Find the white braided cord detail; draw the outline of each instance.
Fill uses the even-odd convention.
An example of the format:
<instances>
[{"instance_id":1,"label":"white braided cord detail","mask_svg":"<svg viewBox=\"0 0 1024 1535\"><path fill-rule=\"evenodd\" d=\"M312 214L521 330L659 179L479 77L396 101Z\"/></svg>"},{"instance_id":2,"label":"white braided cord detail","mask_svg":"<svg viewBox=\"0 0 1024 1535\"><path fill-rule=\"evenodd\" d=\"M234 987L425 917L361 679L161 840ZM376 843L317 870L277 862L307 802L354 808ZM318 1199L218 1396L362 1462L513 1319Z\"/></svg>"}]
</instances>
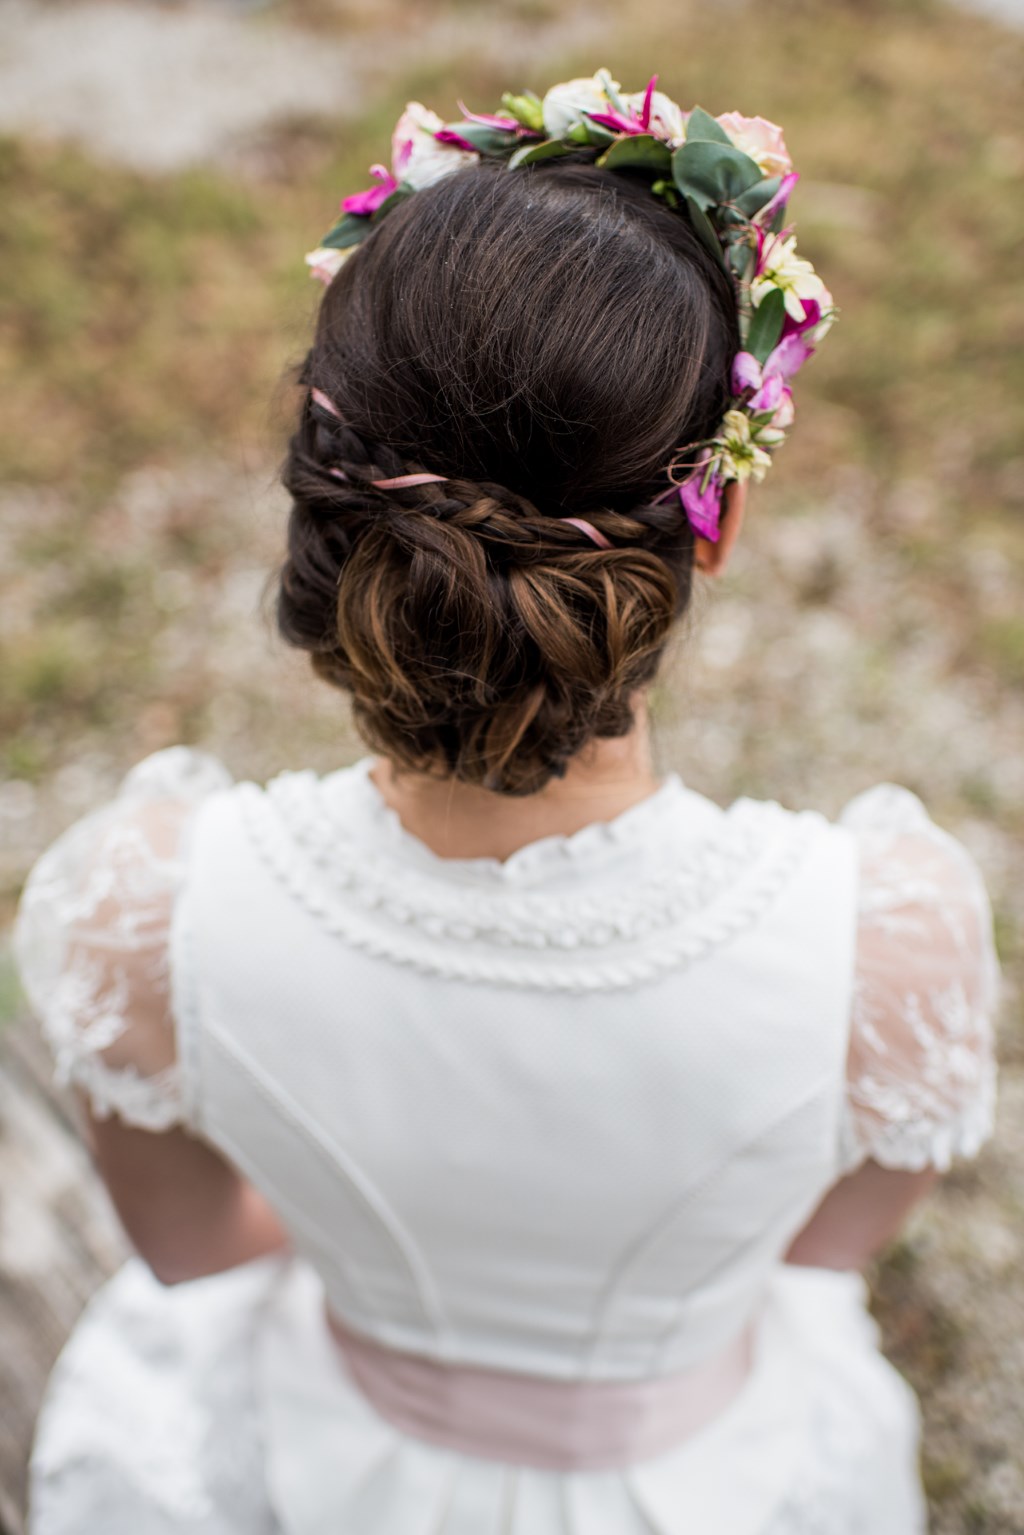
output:
<instances>
[{"instance_id":1,"label":"white braided cord detail","mask_svg":"<svg viewBox=\"0 0 1024 1535\"><path fill-rule=\"evenodd\" d=\"M527 895L448 885L382 856L369 866L363 849L346 844L337 827L324 823L313 776L284 775L265 791L250 783L236 786L243 823L260 858L293 899L330 932L364 952L443 978L531 989L581 992L630 987L701 960L749 927L768 908L801 863L814 836L828 824L814 812L790 814L776 805L735 806L735 827L722 842L696 849L685 867L659 872L641 887L608 888L607 902L538 892ZM618 911L606 910L617 893ZM628 952L613 952L619 941Z\"/></svg>"},{"instance_id":2,"label":"white braided cord detail","mask_svg":"<svg viewBox=\"0 0 1024 1535\"><path fill-rule=\"evenodd\" d=\"M321 876L348 897L356 891L361 907L381 907L402 923L413 922L433 938L449 938L462 942L476 938L514 947L602 948L616 939L637 940L673 925L733 885L776 835L781 837L793 818L776 805L740 800L725 817L715 836L687 844L684 860L668 856L653 837L646 845L648 868L640 885L632 878L625 890L606 878L598 895L581 894L574 878L570 912L563 888L532 887L525 891L503 880L508 867L491 860L468 860L498 874L498 882L467 887L446 877L462 860L449 861L440 880L393 852L385 834L375 840L370 861L362 844L353 840L351 823L332 817L332 803L323 781L310 774L282 774L268 786L268 795L310 862L320 868ZM518 853L539 855L542 868L550 874L561 864L573 865L577 838L555 838ZM382 832L396 830L395 813L374 803L366 808ZM615 853L616 823L588 828L588 833L604 833L604 847ZM428 854L429 860L439 867L447 862ZM407 852L413 840L400 831Z\"/></svg>"}]
</instances>

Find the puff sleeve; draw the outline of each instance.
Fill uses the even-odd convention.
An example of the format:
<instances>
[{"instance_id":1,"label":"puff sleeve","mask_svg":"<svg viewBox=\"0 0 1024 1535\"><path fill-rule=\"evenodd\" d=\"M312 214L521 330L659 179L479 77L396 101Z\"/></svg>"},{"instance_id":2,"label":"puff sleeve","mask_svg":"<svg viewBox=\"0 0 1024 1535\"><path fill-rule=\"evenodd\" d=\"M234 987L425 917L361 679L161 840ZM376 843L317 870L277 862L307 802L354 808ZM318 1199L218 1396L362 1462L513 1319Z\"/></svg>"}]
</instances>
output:
<instances>
[{"instance_id":1,"label":"puff sleeve","mask_svg":"<svg viewBox=\"0 0 1024 1535\"><path fill-rule=\"evenodd\" d=\"M98 1118L115 1114L130 1125L159 1132L186 1121L172 1007L169 941L175 901L183 880L189 827L196 807L211 793L231 784L227 770L214 758L186 747L173 747L146 758L129 773L112 802L75 823L39 859L28 876L14 925L14 958L29 1000L54 1057L56 1081L81 1088Z\"/></svg>"},{"instance_id":2,"label":"puff sleeve","mask_svg":"<svg viewBox=\"0 0 1024 1535\"><path fill-rule=\"evenodd\" d=\"M973 1157L993 1131L997 1076L993 1022L999 980L988 897L977 866L962 845L932 822L918 799L908 791L885 784L855 798L839 818L856 836L860 853L860 889L856 964L840 1153L844 1172L870 1157L887 1168L948 1170L954 1156Z\"/></svg>"}]
</instances>

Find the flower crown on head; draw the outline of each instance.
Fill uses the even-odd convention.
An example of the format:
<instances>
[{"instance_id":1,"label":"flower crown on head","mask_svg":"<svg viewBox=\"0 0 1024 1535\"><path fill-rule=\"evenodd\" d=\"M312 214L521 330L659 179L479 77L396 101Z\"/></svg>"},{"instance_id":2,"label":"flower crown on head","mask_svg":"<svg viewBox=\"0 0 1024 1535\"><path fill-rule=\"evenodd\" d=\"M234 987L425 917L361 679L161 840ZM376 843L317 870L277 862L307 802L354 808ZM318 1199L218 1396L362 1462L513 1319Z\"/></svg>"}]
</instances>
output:
<instances>
[{"instance_id":1,"label":"flower crown on head","mask_svg":"<svg viewBox=\"0 0 1024 1535\"><path fill-rule=\"evenodd\" d=\"M342 200L340 218L306 260L314 275L328 284L354 249L392 207L414 192L481 160L502 161L511 170L594 146L600 151L596 163L609 170L646 173L653 193L673 209L684 207L696 233L730 276L736 295L742 348L732 362L730 403L713 438L680 446L666 470L671 483L659 502L676 495L696 533L717 542L723 493L728 483L762 479L795 414L789 382L830 328L835 314L831 296L809 262L796 255L796 240L785 223L787 201L798 180L778 125L731 111L714 118L698 106L687 113L656 88L656 75L641 93L626 94L603 68L593 77L555 85L541 98L531 92L502 96L503 114L472 113L460 102L464 120L449 125L417 101L408 104L393 133L391 167L371 166L372 187Z\"/></svg>"}]
</instances>

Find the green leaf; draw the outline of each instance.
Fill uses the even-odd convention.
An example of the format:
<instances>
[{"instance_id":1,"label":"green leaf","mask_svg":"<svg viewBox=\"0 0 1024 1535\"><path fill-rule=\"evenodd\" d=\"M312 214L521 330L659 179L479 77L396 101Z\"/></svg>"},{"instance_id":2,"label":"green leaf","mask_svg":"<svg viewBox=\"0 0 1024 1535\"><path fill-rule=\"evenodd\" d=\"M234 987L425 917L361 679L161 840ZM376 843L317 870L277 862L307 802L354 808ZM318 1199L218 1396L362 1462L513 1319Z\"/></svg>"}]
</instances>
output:
<instances>
[{"instance_id":1,"label":"green leaf","mask_svg":"<svg viewBox=\"0 0 1024 1535\"><path fill-rule=\"evenodd\" d=\"M573 152L573 146L560 140L547 140L539 144L525 146L515 151L508 160L508 168L513 169L539 161L562 156Z\"/></svg>"},{"instance_id":2,"label":"green leaf","mask_svg":"<svg viewBox=\"0 0 1024 1535\"><path fill-rule=\"evenodd\" d=\"M651 185L651 192L665 201L669 207L674 209L679 205L680 199L678 192L673 183L664 179L657 179Z\"/></svg>"},{"instance_id":3,"label":"green leaf","mask_svg":"<svg viewBox=\"0 0 1024 1535\"><path fill-rule=\"evenodd\" d=\"M753 312L747 337L746 348L763 365L779 340L784 322L785 313L784 296L781 290L776 288L769 292Z\"/></svg>"},{"instance_id":4,"label":"green leaf","mask_svg":"<svg viewBox=\"0 0 1024 1535\"><path fill-rule=\"evenodd\" d=\"M414 189L408 182L402 182L395 188L370 217L370 222L376 222L396 205L413 193Z\"/></svg>"},{"instance_id":5,"label":"green leaf","mask_svg":"<svg viewBox=\"0 0 1024 1535\"><path fill-rule=\"evenodd\" d=\"M359 244L369 231L369 217L344 213L342 216L321 240L320 246L331 249L346 249Z\"/></svg>"},{"instance_id":6,"label":"green leaf","mask_svg":"<svg viewBox=\"0 0 1024 1535\"><path fill-rule=\"evenodd\" d=\"M762 180L761 170L752 159L731 146L709 141L687 142L674 152L672 164L674 180L684 195L691 196L703 207L731 202Z\"/></svg>"},{"instance_id":7,"label":"green leaf","mask_svg":"<svg viewBox=\"0 0 1024 1535\"><path fill-rule=\"evenodd\" d=\"M516 142L516 132L499 130L486 125L467 121L444 125L470 143L479 153L505 156L510 146Z\"/></svg>"},{"instance_id":8,"label":"green leaf","mask_svg":"<svg viewBox=\"0 0 1024 1535\"><path fill-rule=\"evenodd\" d=\"M616 140L598 159L597 164L610 170L641 169L660 174L671 170L671 152L665 143L651 135L624 135Z\"/></svg>"},{"instance_id":9,"label":"green leaf","mask_svg":"<svg viewBox=\"0 0 1024 1535\"><path fill-rule=\"evenodd\" d=\"M727 265L732 272L739 281L748 283L752 280L755 262L754 250L748 244L741 242L734 242L728 247L727 256Z\"/></svg>"},{"instance_id":10,"label":"green leaf","mask_svg":"<svg viewBox=\"0 0 1024 1535\"><path fill-rule=\"evenodd\" d=\"M723 265L725 261L724 253L713 225L701 207L690 197L686 195L685 200L690 219L695 232L709 251Z\"/></svg>"},{"instance_id":11,"label":"green leaf","mask_svg":"<svg viewBox=\"0 0 1024 1535\"><path fill-rule=\"evenodd\" d=\"M512 116L525 126L534 131L543 131L544 125L543 120L542 99L530 90L518 94L505 91L501 98L501 106Z\"/></svg>"},{"instance_id":12,"label":"green leaf","mask_svg":"<svg viewBox=\"0 0 1024 1535\"><path fill-rule=\"evenodd\" d=\"M717 142L732 146L732 141L727 133L715 119L700 107L695 107L690 113L686 127L686 141Z\"/></svg>"},{"instance_id":13,"label":"green leaf","mask_svg":"<svg viewBox=\"0 0 1024 1535\"><path fill-rule=\"evenodd\" d=\"M781 177L777 176L760 181L752 187L738 196L735 200L737 208L746 215L752 216L767 204L778 190L781 183Z\"/></svg>"},{"instance_id":14,"label":"green leaf","mask_svg":"<svg viewBox=\"0 0 1024 1535\"><path fill-rule=\"evenodd\" d=\"M584 119L582 127L586 137L581 141L589 145L609 145L615 142L618 136L613 130L592 121L589 114L583 113ZM575 137L575 130L572 131Z\"/></svg>"}]
</instances>

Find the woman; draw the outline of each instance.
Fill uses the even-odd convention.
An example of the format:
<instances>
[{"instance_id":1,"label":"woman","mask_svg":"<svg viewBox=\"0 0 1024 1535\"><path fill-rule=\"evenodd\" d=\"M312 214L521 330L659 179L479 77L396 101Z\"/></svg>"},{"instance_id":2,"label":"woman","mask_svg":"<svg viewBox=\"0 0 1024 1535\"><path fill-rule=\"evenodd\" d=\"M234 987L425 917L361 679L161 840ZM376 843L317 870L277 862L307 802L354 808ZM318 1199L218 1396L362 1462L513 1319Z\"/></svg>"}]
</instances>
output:
<instances>
[{"instance_id":1,"label":"woman","mask_svg":"<svg viewBox=\"0 0 1024 1535\"><path fill-rule=\"evenodd\" d=\"M284 478L293 502L277 609L282 633L347 694L373 756L324 776L297 770L258 788L184 746L154 755L131 772L117 800L69 830L31 873L18 919L18 959L63 1074L79 1091L97 1164L139 1254L95 1298L55 1369L32 1457L32 1529L39 1535L76 1531L411 1535L684 1535L910 1535L925 1528L914 1394L880 1354L860 1271L955 1155L973 1156L992 1128L994 961L987 897L972 861L907 792L886 786L858 797L837 823L746 799L725 810L652 767L646 694L698 571L720 576L741 528L747 495L792 421L791 377L828 330L832 300L783 225L795 174L774 124L680 109L655 89L627 97L605 72L448 127L414 103L396 128L393 167L354 197L310 264L327 282Z\"/></svg>"}]
</instances>

